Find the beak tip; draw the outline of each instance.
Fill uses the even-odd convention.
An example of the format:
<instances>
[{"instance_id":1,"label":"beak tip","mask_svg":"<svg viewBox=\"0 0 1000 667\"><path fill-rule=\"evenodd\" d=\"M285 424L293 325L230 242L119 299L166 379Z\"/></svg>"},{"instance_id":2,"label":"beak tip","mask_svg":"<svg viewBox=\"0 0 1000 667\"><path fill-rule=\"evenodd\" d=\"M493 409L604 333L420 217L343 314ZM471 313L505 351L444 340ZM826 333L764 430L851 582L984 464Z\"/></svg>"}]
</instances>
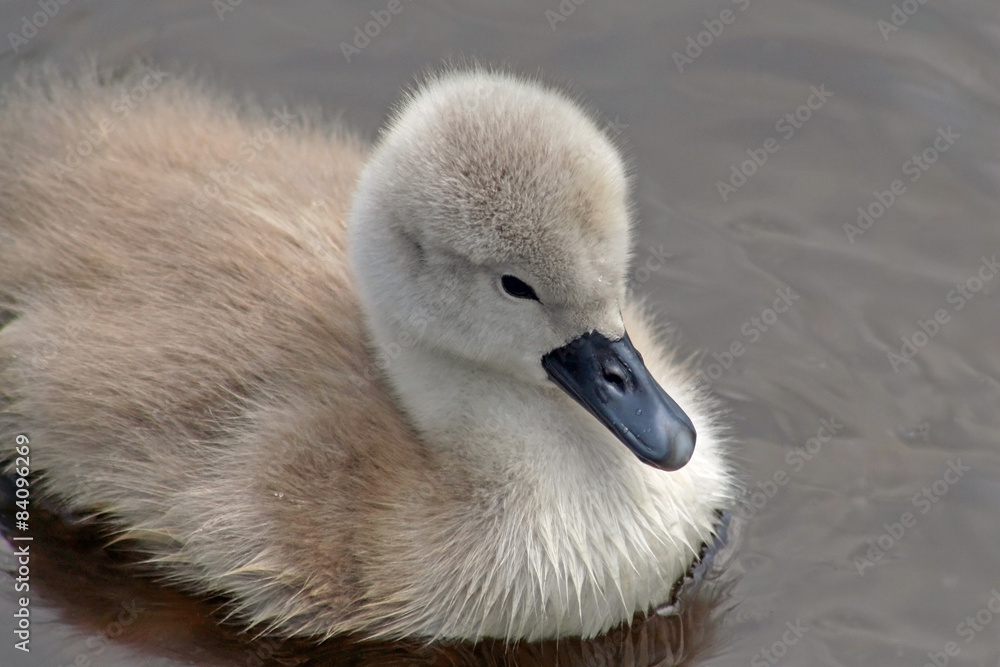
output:
<instances>
[{"instance_id":1,"label":"beak tip","mask_svg":"<svg viewBox=\"0 0 1000 667\"><path fill-rule=\"evenodd\" d=\"M654 459L644 456L637 451L633 450L643 462L657 469L668 472L674 472L684 467L692 458L695 446L695 431L683 428L677 432L668 436L665 455Z\"/></svg>"},{"instance_id":2,"label":"beak tip","mask_svg":"<svg viewBox=\"0 0 1000 667\"><path fill-rule=\"evenodd\" d=\"M652 449L662 455L654 457L652 461L647 457L640 456L645 462L654 467L664 471L676 471L682 468L689 462L693 455L697 436L696 431L688 416L681 411L678 415L664 410L656 421L658 425L657 431L661 434L660 444Z\"/></svg>"},{"instance_id":3,"label":"beak tip","mask_svg":"<svg viewBox=\"0 0 1000 667\"><path fill-rule=\"evenodd\" d=\"M665 462L666 463L665 470L675 471L685 466L690 460L693 454L695 448L696 434L693 428L688 428L682 425L672 439L672 445L670 454Z\"/></svg>"}]
</instances>

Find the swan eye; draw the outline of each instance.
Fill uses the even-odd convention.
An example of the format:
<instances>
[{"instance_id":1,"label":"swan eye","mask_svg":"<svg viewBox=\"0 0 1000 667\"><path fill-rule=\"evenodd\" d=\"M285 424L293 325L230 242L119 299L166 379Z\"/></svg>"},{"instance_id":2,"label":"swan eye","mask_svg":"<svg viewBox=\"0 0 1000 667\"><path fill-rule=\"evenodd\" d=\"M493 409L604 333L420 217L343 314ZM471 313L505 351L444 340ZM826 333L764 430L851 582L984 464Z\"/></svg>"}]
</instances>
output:
<instances>
[{"instance_id":1,"label":"swan eye","mask_svg":"<svg viewBox=\"0 0 1000 667\"><path fill-rule=\"evenodd\" d=\"M501 285L506 293L516 298L540 301L532 287L519 279L511 275L503 275L501 278Z\"/></svg>"}]
</instances>

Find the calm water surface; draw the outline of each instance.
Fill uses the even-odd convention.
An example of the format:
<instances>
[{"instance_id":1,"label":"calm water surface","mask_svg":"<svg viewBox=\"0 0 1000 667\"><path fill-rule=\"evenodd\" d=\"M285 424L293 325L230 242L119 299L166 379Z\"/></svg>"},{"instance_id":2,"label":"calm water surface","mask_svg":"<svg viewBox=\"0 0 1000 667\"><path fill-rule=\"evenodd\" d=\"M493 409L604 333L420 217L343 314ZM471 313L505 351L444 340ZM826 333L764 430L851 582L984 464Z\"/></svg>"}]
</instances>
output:
<instances>
[{"instance_id":1,"label":"calm water surface","mask_svg":"<svg viewBox=\"0 0 1000 667\"><path fill-rule=\"evenodd\" d=\"M696 622L719 642L713 655L693 663L714 667L749 665L985 665L1000 665L1000 601L1000 366L997 258L1000 248L1000 8L994 2L791 0L561 3L480 3L471 8L444 0L410 2L356 54L341 49L386 1L281 5L251 0L149 2L69 0L35 32L24 26L39 9L37 2L0 1L0 81L21 63L93 52L110 64L144 53L173 71L192 68L259 99L321 104L372 137L385 111L414 73L445 58L478 56L571 85L601 110L633 159L639 221L634 288L672 326L684 351L702 351L704 375L729 406L747 493L728 562L728 588ZM92 532L39 520L31 655L13 649L14 581L0 577L0 665L134 665L401 664L394 647L375 647L362 654L343 647L282 646L218 628L207 614L213 606L120 574L135 568L124 555L101 550ZM678 627L665 622L615 636L602 647L542 647L520 664L585 662L670 664L664 647ZM421 665L486 662L486 650L476 653L423 651ZM15 558L4 542L0 565L12 572Z\"/></svg>"}]
</instances>

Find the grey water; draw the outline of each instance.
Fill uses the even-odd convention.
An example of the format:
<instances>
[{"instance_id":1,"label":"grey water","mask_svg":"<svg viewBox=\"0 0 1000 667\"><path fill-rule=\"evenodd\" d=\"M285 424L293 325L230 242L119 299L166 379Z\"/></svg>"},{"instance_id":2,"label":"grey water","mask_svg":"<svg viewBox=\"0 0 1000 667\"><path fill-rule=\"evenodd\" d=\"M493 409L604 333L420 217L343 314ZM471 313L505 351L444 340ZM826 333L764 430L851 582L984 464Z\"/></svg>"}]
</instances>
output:
<instances>
[{"instance_id":1,"label":"grey water","mask_svg":"<svg viewBox=\"0 0 1000 667\"><path fill-rule=\"evenodd\" d=\"M169 71L195 70L244 95L323 107L370 139L400 90L425 68L465 57L500 63L570 87L599 110L631 159L638 225L632 285L687 353L699 353L703 376L728 407L738 468L747 491L735 514L725 599L696 622L713 626L714 643L699 665L1000 666L1000 266L1000 6L988 0L732 0L616 3L603 0L477 3L403 0L388 14L389 1L274 3L250 0L127 2L122 0L0 1L0 83L24 64L46 59L67 62L87 52L112 65L143 54ZM131 574L127 556L104 551L99 536L52 519L33 543L39 593L32 596L32 653L16 650L15 548L0 540L0 665L115 665L404 664L392 647L322 649L255 639L215 623L212 601L195 600ZM671 641L667 630L601 664L670 664L656 643ZM419 664L476 664L477 659L444 650L423 655ZM557 664L554 651L510 664Z\"/></svg>"}]
</instances>

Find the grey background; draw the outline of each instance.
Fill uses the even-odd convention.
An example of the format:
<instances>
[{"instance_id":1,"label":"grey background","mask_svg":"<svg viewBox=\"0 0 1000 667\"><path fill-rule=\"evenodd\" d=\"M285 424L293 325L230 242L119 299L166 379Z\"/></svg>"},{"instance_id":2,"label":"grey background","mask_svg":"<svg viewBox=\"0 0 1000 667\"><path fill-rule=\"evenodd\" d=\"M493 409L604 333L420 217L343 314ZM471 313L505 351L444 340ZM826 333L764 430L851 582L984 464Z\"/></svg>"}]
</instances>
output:
<instances>
[{"instance_id":1,"label":"grey background","mask_svg":"<svg viewBox=\"0 0 1000 667\"><path fill-rule=\"evenodd\" d=\"M70 0L15 53L9 37L40 9L36 2L0 1L0 80L8 79L19 65L49 58L67 60L89 51L110 64L143 53L172 71L190 68L260 99L320 104L370 138L399 92L423 68L457 57L475 57L542 74L585 95L618 130L634 165L638 223L634 288L673 329L684 352L702 351L705 372L738 341L744 352L713 374L712 387L726 402L738 444L736 456L749 491L769 490L745 516L735 560L734 609L723 619L726 644L707 666L771 664L760 651L780 642L789 622L808 629L777 665L923 665L953 641L959 650L948 665L1000 665L1000 622L990 621L966 643L961 624L1000 590L1000 421L999 280L995 275L958 311L947 296L1000 250L1000 106L1000 7L989 1L908 3L914 14L892 32L893 1L743 0L614 3L600 0L485 3L411 0L350 63L340 49L387 1L274 3L246 0L221 14L210 0L161 2ZM14 650L8 630L0 630L0 664L66 665L81 653L94 664L208 664L208 657L157 649L152 635L142 649L112 642L97 656L85 642L107 636L107 622L81 624L69 601L33 603L36 649L27 660ZM898 178L907 190L851 244L844 228ZM950 318L897 373L888 356L941 308ZM724 202L717 185L772 136L779 148ZM903 169L947 127L959 138L914 182ZM776 125L821 86L833 94L790 137ZM950 461L971 467L924 512L914 496L943 478ZM754 339L743 324L764 316L783 287L800 298ZM908 511L914 520L871 567L858 567L883 534ZM843 426L807 461L792 452L818 434L823 419ZM8 625L13 583L0 580L0 629ZM674 54L688 49L688 38L707 44L680 72ZM669 261L643 273L652 249L671 254ZM725 9L731 13L718 36L707 32Z\"/></svg>"}]
</instances>

